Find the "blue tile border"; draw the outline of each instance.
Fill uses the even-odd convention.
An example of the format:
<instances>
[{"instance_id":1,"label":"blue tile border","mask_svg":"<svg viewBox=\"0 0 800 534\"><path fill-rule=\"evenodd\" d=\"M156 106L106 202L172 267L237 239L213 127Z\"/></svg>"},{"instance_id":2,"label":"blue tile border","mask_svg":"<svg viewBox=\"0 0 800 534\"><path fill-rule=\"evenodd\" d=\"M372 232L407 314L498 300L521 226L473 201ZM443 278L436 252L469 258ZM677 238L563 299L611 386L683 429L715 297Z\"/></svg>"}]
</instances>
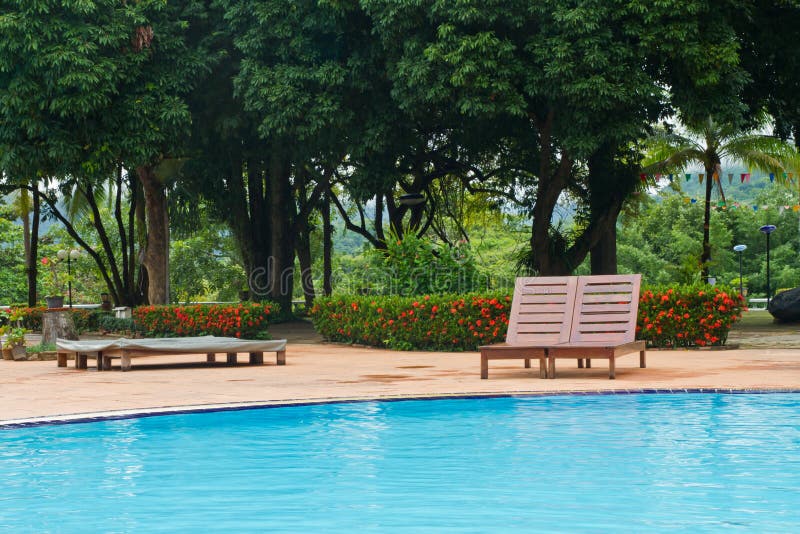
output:
<instances>
[{"instance_id":1,"label":"blue tile border","mask_svg":"<svg viewBox=\"0 0 800 534\"><path fill-rule=\"evenodd\" d=\"M800 394L800 388L751 389L747 388L644 388L640 389L600 390L578 390L507 393L474 393L415 396L382 397L350 399L300 400L295 401L291 400L262 402L257 401L251 404L217 405L210 407L197 407L153 408L140 411L129 410L132 413L113 413L82 416L58 416L38 418L12 423L0 423L0 431L45 426L79 424L166 416L281 408L375 402L428 401L443 400L470 400L500 398L535 398L565 396L600 396L623 395L678 394L712 394L735 395Z\"/></svg>"}]
</instances>

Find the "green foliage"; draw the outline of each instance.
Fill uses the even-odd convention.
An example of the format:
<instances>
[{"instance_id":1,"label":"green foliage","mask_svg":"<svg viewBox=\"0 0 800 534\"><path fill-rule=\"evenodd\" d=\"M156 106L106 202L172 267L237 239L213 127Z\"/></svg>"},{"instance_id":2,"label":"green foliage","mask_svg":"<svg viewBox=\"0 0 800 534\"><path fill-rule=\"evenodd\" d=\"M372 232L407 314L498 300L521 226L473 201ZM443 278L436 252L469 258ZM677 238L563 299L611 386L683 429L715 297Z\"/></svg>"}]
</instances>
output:
<instances>
[{"instance_id":1,"label":"green foliage","mask_svg":"<svg viewBox=\"0 0 800 534\"><path fill-rule=\"evenodd\" d=\"M30 354L34 353L45 352L53 352L57 351L57 346L53 343L40 343L26 348L26 353Z\"/></svg>"},{"instance_id":2,"label":"green foliage","mask_svg":"<svg viewBox=\"0 0 800 534\"><path fill-rule=\"evenodd\" d=\"M170 284L174 301L181 302L205 299L219 301L238 300L238 289L247 286L247 279L243 267L236 261L235 244L229 232L219 225L209 223L185 238L172 240L170 246Z\"/></svg>"},{"instance_id":3,"label":"green foliage","mask_svg":"<svg viewBox=\"0 0 800 534\"><path fill-rule=\"evenodd\" d=\"M317 299L311 311L311 317L316 329L328 340L407 350L458 351L475 349L481 345L500 341L504 338L507 327L511 298L507 295L489 295L468 294L464 295L427 295L415 297L401 296L343 296Z\"/></svg>"},{"instance_id":4,"label":"green foliage","mask_svg":"<svg viewBox=\"0 0 800 534\"><path fill-rule=\"evenodd\" d=\"M738 293L730 288L697 285L670 287L654 287L643 290L640 297L639 310L637 325L637 338L646 340L649 347L690 347L717 346L725 344L729 332L734 323L740 319L745 303Z\"/></svg>"},{"instance_id":5,"label":"green foliage","mask_svg":"<svg viewBox=\"0 0 800 534\"><path fill-rule=\"evenodd\" d=\"M30 332L27 328L16 326L7 325L0 328L0 335L5 336L5 343L4 348L12 348L16 346L25 344L25 335Z\"/></svg>"},{"instance_id":6,"label":"green foliage","mask_svg":"<svg viewBox=\"0 0 800 534\"><path fill-rule=\"evenodd\" d=\"M472 292L481 287L486 287L486 278L479 276L471 250L466 242L460 242L452 246L444 245L436 247L429 239L417 237L413 232L407 232L401 239L391 235L386 243L387 247L386 251L376 250L372 252L374 269L371 274L378 279L373 279L374 289L380 294L403 295L461 293Z\"/></svg>"},{"instance_id":7,"label":"green foliage","mask_svg":"<svg viewBox=\"0 0 800 534\"><path fill-rule=\"evenodd\" d=\"M12 302L25 300L27 295L25 275L25 258L23 246L23 236L22 227L14 223L16 217L0 198L0 303L6 304Z\"/></svg>"},{"instance_id":8,"label":"green foliage","mask_svg":"<svg viewBox=\"0 0 800 534\"><path fill-rule=\"evenodd\" d=\"M134 331L135 327L133 318L118 318L110 313L104 313L98 317L97 324L97 328L99 331L111 333L130 333Z\"/></svg>"}]
</instances>

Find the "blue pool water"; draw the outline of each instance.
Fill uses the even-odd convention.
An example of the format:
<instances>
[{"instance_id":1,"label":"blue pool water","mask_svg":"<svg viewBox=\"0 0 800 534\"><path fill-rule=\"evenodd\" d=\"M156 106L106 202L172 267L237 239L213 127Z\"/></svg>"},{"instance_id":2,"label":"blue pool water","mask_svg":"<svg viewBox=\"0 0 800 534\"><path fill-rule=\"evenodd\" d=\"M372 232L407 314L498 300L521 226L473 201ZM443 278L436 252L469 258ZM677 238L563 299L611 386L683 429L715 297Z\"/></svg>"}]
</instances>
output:
<instances>
[{"instance_id":1,"label":"blue pool water","mask_svg":"<svg viewBox=\"0 0 800 534\"><path fill-rule=\"evenodd\" d=\"M639 532L688 531L799 532L800 520L800 394L749 395L682 394L473 399L335 404L182 415L5 430L0 431L0 532L101 532L206 531L247 532L419 532L590 531Z\"/></svg>"}]
</instances>

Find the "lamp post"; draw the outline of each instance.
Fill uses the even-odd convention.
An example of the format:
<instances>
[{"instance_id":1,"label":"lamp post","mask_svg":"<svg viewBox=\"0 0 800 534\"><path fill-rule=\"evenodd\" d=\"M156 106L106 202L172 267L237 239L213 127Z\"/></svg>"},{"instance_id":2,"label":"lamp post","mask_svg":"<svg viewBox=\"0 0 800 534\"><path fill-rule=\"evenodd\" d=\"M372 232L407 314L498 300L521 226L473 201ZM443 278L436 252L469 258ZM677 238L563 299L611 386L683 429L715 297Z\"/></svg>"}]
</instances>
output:
<instances>
[{"instance_id":1,"label":"lamp post","mask_svg":"<svg viewBox=\"0 0 800 534\"><path fill-rule=\"evenodd\" d=\"M65 258L67 260L68 270L68 295L69 307L71 310L73 306L72 299L72 290L71 267L71 260L76 259L80 256L80 251L76 249L66 250L62 249L57 252L57 256L62 262Z\"/></svg>"},{"instance_id":2,"label":"lamp post","mask_svg":"<svg viewBox=\"0 0 800 534\"><path fill-rule=\"evenodd\" d=\"M743 287L742 264L742 255L743 251L747 249L747 246L743 244L733 246L733 250L739 253L739 275L740 281L739 288L740 296L743 296Z\"/></svg>"},{"instance_id":3,"label":"lamp post","mask_svg":"<svg viewBox=\"0 0 800 534\"><path fill-rule=\"evenodd\" d=\"M764 225L759 228L759 230L766 235L766 251L767 283L767 307L769 307L771 295L770 278L770 234L776 230L776 225Z\"/></svg>"}]
</instances>

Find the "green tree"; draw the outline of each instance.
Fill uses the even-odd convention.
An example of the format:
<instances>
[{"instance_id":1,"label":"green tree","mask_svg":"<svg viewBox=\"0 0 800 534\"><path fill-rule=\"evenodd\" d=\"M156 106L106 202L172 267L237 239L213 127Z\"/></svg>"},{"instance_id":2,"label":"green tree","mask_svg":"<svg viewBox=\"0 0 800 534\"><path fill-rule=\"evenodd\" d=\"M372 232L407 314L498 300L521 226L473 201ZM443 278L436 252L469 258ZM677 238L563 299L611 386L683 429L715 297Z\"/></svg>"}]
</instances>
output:
<instances>
[{"instance_id":1,"label":"green tree","mask_svg":"<svg viewBox=\"0 0 800 534\"><path fill-rule=\"evenodd\" d=\"M645 163L647 172L680 173L689 166L698 164L703 166L706 181L705 190L702 248L699 264L702 279L707 278L709 271L709 261L711 257L710 230L712 190L716 187L724 203L725 199L722 187L721 166L723 161L739 162L750 168L773 173L779 180L787 181L783 174L798 167L798 155L792 146L777 137L769 136L752 131L743 131L734 124L720 122L708 116L702 123L688 123L685 128L687 133L680 133L672 129L656 129L648 140L648 159Z\"/></svg>"}]
</instances>

